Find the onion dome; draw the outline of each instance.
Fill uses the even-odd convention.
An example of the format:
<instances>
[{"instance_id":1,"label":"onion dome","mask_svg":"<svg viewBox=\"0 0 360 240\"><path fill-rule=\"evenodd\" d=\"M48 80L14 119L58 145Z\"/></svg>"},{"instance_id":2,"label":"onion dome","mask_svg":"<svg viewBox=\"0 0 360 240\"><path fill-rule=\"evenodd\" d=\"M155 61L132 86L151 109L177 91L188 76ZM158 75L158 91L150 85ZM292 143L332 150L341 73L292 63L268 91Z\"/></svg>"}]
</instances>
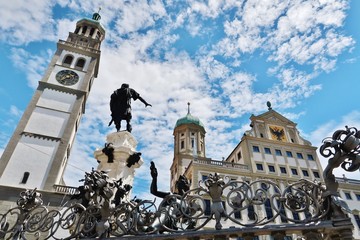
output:
<instances>
[{"instance_id":1,"label":"onion dome","mask_svg":"<svg viewBox=\"0 0 360 240\"><path fill-rule=\"evenodd\" d=\"M198 126L204 129L205 129L203 124L198 117L194 116L190 114L190 103L188 103L188 112L186 116L181 118L177 120L175 127L176 128L182 125L189 124L193 124Z\"/></svg>"}]
</instances>

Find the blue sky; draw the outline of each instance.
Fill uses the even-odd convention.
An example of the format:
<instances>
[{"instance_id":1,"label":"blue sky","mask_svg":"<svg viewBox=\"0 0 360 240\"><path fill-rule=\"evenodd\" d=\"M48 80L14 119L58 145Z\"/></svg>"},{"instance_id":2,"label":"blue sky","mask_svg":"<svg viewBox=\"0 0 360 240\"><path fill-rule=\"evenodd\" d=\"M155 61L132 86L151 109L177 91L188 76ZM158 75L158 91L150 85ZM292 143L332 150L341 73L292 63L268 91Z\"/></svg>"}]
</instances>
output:
<instances>
[{"instance_id":1,"label":"blue sky","mask_svg":"<svg viewBox=\"0 0 360 240\"><path fill-rule=\"evenodd\" d=\"M297 123L302 136L319 148L322 138L330 136L334 131L347 125L360 128L360 113L358 100L360 67L360 53L358 24L360 20L360 0L294 0L290 1L270 0L210 0L206 1L184 0L123 1L115 0L90 1L68 0L36 1L13 0L0 2L0 70L1 76L0 95L2 102L0 106L0 155L5 147L55 51L57 39L66 39L69 31L74 31L76 21L84 17L89 17L101 7L101 22L107 30L103 45L99 75L93 86L65 175L66 183L77 186L84 173L97 165L92 155L96 148L102 148L107 134L115 130L107 127L110 113L108 106L110 93L126 81L143 96L154 107L145 109L140 102L133 102L133 134L139 142L137 150L141 152L146 163L137 171L134 192L138 196L145 196L150 184L148 171L151 160L159 166L162 189L169 189L169 169L173 156L173 128L177 119L187 114L187 102L191 102L191 113L201 119L207 131L206 140L207 156L217 160L227 156L240 140L243 133L249 129L249 118L251 114L261 114L267 110L266 102L271 101L273 109ZM346 173L347 177L360 178L360 173ZM337 175L342 177L343 171L338 170ZM324 166L327 160L321 159Z\"/></svg>"}]
</instances>

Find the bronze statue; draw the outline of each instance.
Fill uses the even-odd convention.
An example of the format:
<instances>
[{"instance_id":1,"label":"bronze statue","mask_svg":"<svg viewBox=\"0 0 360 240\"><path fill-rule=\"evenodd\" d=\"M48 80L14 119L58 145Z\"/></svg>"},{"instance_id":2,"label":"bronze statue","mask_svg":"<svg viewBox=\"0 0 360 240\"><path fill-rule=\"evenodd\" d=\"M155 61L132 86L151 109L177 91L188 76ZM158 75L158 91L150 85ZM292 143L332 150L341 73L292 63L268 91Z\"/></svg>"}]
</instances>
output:
<instances>
[{"instance_id":1,"label":"bronze statue","mask_svg":"<svg viewBox=\"0 0 360 240\"><path fill-rule=\"evenodd\" d=\"M153 161L151 161L150 169L151 177L152 175L152 180L150 188L150 192L155 196L160 198L164 198L172 193L169 192L163 192L158 190L157 185L157 180L158 174L157 169ZM178 188L178 192L174 194L178 194L182 196L190 189L190 184L187 178L183 175L181 175L176 183L176 187Z\"/></svg>"},{"instance_id":2,"label":"bronze statue","mask_svg":"<svg viewBox=\"0 0 360 240\"><path fill-rule=\"evenodd\" d=\"M112 118L110 122L109 121L109 126L114 122L117 130L119 133L121 126L121 121L126 119L127 125L126 129L129 133L130 132L132 131L132 127L130 123L132 117L131 110L131 99L135 100L139 99L141 102L145 104L145 107L149 106L153 106L152 105L146 102L134 89L130 88L129 89L129 84L128 84L123 83L120 89L115 90L113 94L111 95L110 106L111 114Z\"/></svg>"}]
</instances>

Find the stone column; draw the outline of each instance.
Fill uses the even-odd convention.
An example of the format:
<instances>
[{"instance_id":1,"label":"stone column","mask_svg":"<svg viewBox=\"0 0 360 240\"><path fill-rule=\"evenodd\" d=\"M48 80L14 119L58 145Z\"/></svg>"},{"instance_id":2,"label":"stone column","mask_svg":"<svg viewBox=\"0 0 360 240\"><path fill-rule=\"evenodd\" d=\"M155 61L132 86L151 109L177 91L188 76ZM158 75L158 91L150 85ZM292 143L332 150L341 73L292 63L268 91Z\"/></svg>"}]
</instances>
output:
<instances>
[{"instance_id":1,"label":"stone column","mask_svg":"<svg viewBox=\"0 0 360 240\"><path fill-rule=\"evenodd\" d=\"M109 171L108 174L109 178L115 180L119 180L121 177L123 185L126 184L133 186L134 176L135 172L135 168L139 168L143 163L142 157L138 162L128 168L127 163L128 158L136 152L137 141L135 139L132 134L126 131L120 131L108 135L106 140L107 144L111 143L111 147L115 148L114 149L113 154L114 157L113 162L108 162L108 157L101 149L97 149L94 153L94 157L98 160L99 164L96 170L103 171ZM130 201L131 192L125 198Z\"/></svg>"}]
</instances>

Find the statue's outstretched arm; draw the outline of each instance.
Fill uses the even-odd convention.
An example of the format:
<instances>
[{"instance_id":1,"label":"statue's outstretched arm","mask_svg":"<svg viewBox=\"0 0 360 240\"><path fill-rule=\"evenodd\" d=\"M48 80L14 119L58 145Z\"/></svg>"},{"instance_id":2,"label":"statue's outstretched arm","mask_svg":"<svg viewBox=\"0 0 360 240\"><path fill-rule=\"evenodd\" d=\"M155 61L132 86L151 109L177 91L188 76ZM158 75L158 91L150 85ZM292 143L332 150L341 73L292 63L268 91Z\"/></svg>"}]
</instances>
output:
<instances>
[{"instance_id":1,"label":"statue's outstretched arm","mask_svg":"<svg viewBox=\"0 0 360 240\"><path fill-rule=\"evenodd\" d=\"M151 171L152 181L150 188L150 193L154 195L161 198L164 198L170 194L169 192L164 192L158 191L157 186L157 177L158 175L157 170L155 166L154 162L151 162L150 171Z\"/></svg>"},{"instance_id":2,"label":"statue's outstretched arm","mask_svg":"<svg viewBox=\"0 0 360 240\"><path fill-rule=\"evenodd\" d=\"M152 105L148 103L140 96L138 98L141 102L145 104L145 107L149 106L152 107Z\"/></svg>"}]
</instances>

